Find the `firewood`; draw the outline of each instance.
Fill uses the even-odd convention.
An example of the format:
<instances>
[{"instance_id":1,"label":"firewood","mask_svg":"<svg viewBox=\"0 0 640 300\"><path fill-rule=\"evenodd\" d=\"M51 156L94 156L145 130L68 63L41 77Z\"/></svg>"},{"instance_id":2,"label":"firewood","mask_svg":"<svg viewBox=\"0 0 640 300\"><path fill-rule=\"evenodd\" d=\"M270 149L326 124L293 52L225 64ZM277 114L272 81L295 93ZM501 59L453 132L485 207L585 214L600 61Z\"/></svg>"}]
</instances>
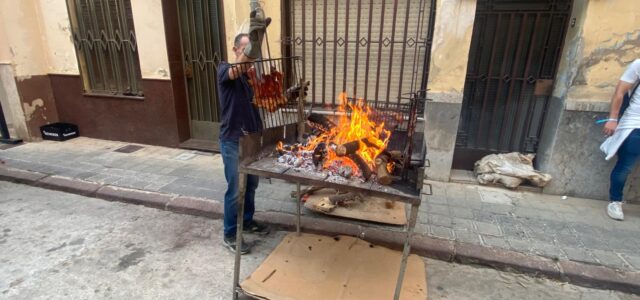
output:
<instances>
[{"instance_id":1,"label":"firewood","mask_svg":"<svg viewBox=\"0 0 640 300\"><path fill-rule=\"evenodd\" d=\"M378 146L376 145L367 138L362 138L362 139L345 143L337 146L335 151L337 156L348 156L346 155L354 154L359 150L360 146L360 142L364 143L365 144L369 147L373 147L378 148Z\"/></svg>"},{"instance_id":2,"label":"firewood","mask_svg":"<svg viewBox=\"0 0 640 300\"><path fill-rule=\"evenodd\" d=\"M371 177L371 170L368 165L360 155L356 154L351 154L347 156L357 165L361 172L364 179L367 180Z\"/></svg>"},{"instance_id":3,"label":"firewood","mask_svg":"<svg viewBox=\"0 0 640 300\"><path fill-rule=\"evenodd\" d=\"M320 126L322 131L327 131L337 126L336 125L336 124L323 115L314 113L311 113L307 118L308 121L313 124L318 125Z\"/></svg>"},{"instance_id":4,"label":"firewood","mask_svg":"<svg viewBox=\"0 0 640 300\"><path fill-rule=\"evenodd\" d=\"M344 156L352 154L355 154L356 152L359 148L359 143L361 143L358 140L345 143L341 145L338 145L336 149L336 155L340 156Z\"/></svg>"},{"instance_id":5,"label":"firewood","mask_svg":"<svg viewBox=\"0 0 640 300\"><path fill-rule=\"evenodd\" d=\"M314 150L313 154L312 159L314 165L317 166L321 164L325 157L327 152L326 148L327 148L325 143L319 143Z\"/></svg>"},{"instance_id":6,"label":"firewood","mask_svg":"<svg viewBox=\"0 0 640 300\"><path fill-rule=\"evenodd\" d=\"M388 163L390 158L388 154L388 153L383 152L375 158L376 169L376 173L377 177L379 183L383 185L387 185L391 184L392 180L392 178L388 171L387 166Z\"/></svg>"}]
</instances>

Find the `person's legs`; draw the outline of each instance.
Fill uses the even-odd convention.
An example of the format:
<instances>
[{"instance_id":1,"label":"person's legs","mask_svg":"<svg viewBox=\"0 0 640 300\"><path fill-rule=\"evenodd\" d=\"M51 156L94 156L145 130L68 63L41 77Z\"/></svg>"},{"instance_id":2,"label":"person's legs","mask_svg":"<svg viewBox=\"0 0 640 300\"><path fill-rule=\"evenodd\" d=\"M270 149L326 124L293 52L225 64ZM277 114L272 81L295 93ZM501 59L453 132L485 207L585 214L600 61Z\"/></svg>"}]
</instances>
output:
<instances>
[{"instance_id":1,"label":"person's legs","mask_svg":"<svg viewBox=\"0 0 640 300\"><path fill-rule=\"evenodd\" d=\"M224 233L225 237L235 236L237 224L237 205L236 200L239 194L238 182L239 146L237 142L225 141L220 140L220 146L224 167L224 172L227 183L227 189L224 196Z\"/></svg>"},{"instance_id":2,"label":"person's legs","mask_svg":"<svg viewBox=\"0 0 640 300\"><path fill-rule=\"evenodd\" d=\"M245 196L245 201L244 220L245 224L253 220L253 216L255 211L255 193L259 183L259 177L254 175L247 175L247 182Z\"/></svg>"},{"instance_id":3,"label":"person's legs","mask_svg":"<svg viewBox=\"0 0 640 300\"><path fill-rule=\"evenodd\" d=\"M622 209L623 192L626 181L629 175L633 169L640 156L640 129L635 129L624 142L618 151L618 160L610 176L610 186L609 197L611 201L607 207L607 214L612 218L618 220L624 220L624 215Z\"/></svg>"},{"instance_id":4,"label":"person's legs","mask_svg":"<svg viewBox=\"0 0 640 300\"><path fill-rule=\"evenodd\" d=\"M247 180L247 184L245 196L245 205L244 224L243 231L261 235L265 235L269 233L269 227L263 224L255 222L253 219L253 215L255 210L255 196L259 181L259 177L252 175L248 175Z\"/></svg>"},{"instance_id":5,"label":"person's legs","mask_svg":"<svg viewBox=\"0 0 640 300\"><path fill-rule=\"evenodd\" d=\"M630 174L640 155L640 129L635 129L623 143L617 153L618 159L610 177L611 182L610 187L610 201L623 201L623 191L628 175Z\"/></svg>"}]
</instances>

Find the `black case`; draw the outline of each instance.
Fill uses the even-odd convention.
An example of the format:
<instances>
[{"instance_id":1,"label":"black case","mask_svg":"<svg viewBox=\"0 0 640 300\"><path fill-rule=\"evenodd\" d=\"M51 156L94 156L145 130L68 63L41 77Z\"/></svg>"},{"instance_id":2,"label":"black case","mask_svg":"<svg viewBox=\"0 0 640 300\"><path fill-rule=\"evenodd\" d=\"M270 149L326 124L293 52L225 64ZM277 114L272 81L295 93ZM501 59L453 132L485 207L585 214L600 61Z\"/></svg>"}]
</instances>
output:
<instances>
[{"instance_id":1,"label":"black case","mask_svg":"<svg viewBox=\"0 0 640 300\"><path fill-rule=\"evenodd\" d=\"M65 141L79 136L78 126L73 124L67 123L63 123L59 122L41 126L40 130L43 140Z\"/></svg>"}]
</instances>

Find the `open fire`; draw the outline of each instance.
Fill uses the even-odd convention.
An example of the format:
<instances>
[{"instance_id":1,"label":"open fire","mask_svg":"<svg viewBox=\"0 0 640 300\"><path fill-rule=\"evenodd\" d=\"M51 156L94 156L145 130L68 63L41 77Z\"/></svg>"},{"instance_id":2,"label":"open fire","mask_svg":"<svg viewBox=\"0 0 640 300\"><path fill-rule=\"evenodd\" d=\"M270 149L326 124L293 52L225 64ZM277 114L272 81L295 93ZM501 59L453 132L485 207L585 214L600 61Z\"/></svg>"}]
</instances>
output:
<instances>
[{"instance_id":1,"label":"open fire","mask_svg":"<svg viewBox=\"0 0 640 300\"><path fill-rule=\"evenodd\" d=\"M390 184L394 178L391 174L396 166L402 162L402 154L398 151L388 151L387 148L393 128L399 123L398 116L378 118L378 112L367 105L363 99L359 99L353 103L349 103L346 93L341 93L339 97L342 104L338 108L337 113L339 117L336 123L321 115L313 114L308 118L308 123L314 132L301 144L285 145L280 141L275 149L279 155L278 162L309 171L328 171L334 176L338 175L344 178L360 178L368 181L374 174L377 181L382 184Z\"/></svg>"}]
</instances>

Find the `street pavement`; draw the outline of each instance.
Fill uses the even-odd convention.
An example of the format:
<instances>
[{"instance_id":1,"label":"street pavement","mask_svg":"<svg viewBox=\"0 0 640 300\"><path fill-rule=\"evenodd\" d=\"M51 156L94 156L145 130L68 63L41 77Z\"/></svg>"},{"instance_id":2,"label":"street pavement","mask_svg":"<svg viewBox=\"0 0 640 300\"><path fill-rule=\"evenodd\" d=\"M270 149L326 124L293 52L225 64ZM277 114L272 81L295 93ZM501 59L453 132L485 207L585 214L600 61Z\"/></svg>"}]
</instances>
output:
<instances>
[{"instance_id":1,"label":"street pavement","mask_svg":"<svg viewBox=\"0 0 640 300\"><path fill-rule=\"evenodd\" d=\"M518 252L528 255L548 258L555 261L570 261L630 272L640 272L640 205L627 203L624 207L626 218L624 222L610 220L605 213L606 201L575 198L564 199L559 196L468 184L429 181L433 195L424 195L415 232L421 235L438 239ZM6 150L0 150L0 158L6 167L98 183L104 185L199 198L221 204L226 186L223 173L223 165L220 155L180 149L143 145L136 152L122 153L116 150L131 144L80 137L62 143L48 141L26 144ZM257 211L294 214L297 206L288 194L296 187L287 182L262 178L258 189L256 205ZM303 209L303 214L315 218L327 218L322 215Z\"/></svg>"},{"instance_id":2,"label":"street pavement","mask_svg":"<svg viewBox=\"0 0 640 300\"><path fill-rule=\"evenodd\" d=\"M112 202L24 185L0 181L0 299L230 299L232 281L233 255L221 246L221 221L117 202ZM429 299L638 299L638 297L614 291L590 289L541 278L536 278L492 269L425 259L428 278ZM249 237L255 245L251 254L244 256L242 262L242 279L250 274L280 241L286 232L278 231L266 237Z\"/></svg>"}]
</instances>

